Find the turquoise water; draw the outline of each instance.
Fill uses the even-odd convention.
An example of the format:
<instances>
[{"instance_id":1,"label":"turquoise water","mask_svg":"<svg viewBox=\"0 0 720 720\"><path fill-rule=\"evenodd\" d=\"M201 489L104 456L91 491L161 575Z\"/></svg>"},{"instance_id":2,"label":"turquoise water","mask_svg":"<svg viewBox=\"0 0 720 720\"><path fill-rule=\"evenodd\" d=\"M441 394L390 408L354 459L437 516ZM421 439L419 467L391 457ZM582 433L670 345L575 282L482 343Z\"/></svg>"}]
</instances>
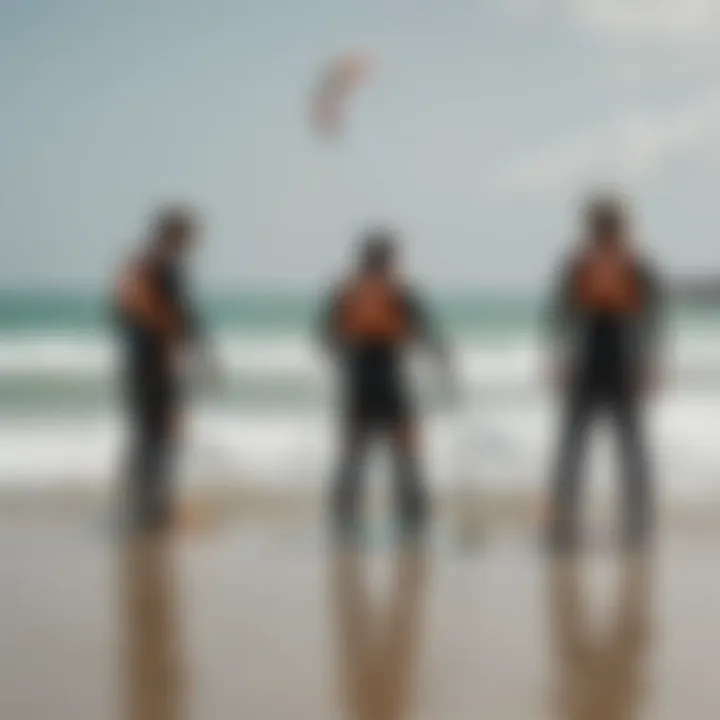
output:
<instances>
[{"instance_id":1,"label":"turquoise water","mask_svg":"<svg viewBox=\"0 0 720 720\"><path fill-rule=\"evenodd\" d=\"M97 412L118 402L113 361L117 356L110 303L102 294L57 292L4 292L0 292L0 410ZM320 313L323 297L306 293L257 293L247 292L200 298L200 308L228 371L223 395L212 399L216 406L229 408L284 409L322 405L330 400L328 374L318 367L313 353L313 329ZM467 295L428 297L436 319L456 344L478 338L494 342L527 336L538 323L538 303L525 296L473 296Z\"/></svg>"},{"instance_id":2,"label":"turquoise water","mask_svg":"<svg viewBox=\"0 0 720 720\"><path fill-rule=\"evenodd\" d=\"M195 386L196 408L188 451L202 473L230 472L233 477L268 477L297 478L297 468L307 468L309 482L331 463L328 429L334 394L333 375L311 333L320 299L310 294L244 293L202 298L202 305L226 378L219 392ZM118 392L118 359L108 302L100 294L7 292L0 292L0 483L3 478L34 477L59 481L59 468L65 477L109 477L122 447L121 399ZM460 456L472 455L462 462L507 463L506 454L523 467L512 469L512 478L537 483L551 441L548 396L538 352L540 332L540 303L530 295L436 294L429 298L457 357L457 403L453 403L433 368L419 366L420 406L431 411L428 441L438 476L449 481ZM715 482L719 465L715 428L720 394L720 310L671 305L670 348L674 353L673 387L660 419L658 442L683 472L663 461L673 478L690 476L694 483Z\"/></svg>"},{"instance_id":3,"label":"turquoise water","mask_svg":"<svg viewBox=\"0 0 720 720\"><path fill-rule=\"evenodd\" d=\"M44 331L74 332L83 333L100 331L108 326L110 319L108 299L101 295L88 293L48 292L0 292L0 333ZM272 333L291 333L310 329L321 305L321 298L308 293L273 293L245 292L202 298L200 304L204 314L218 331L238 331ZM454 331L467 332L474 329L492 332L515 331L529 328L537 318L538 303L531 296L445 295L430 299L438 317Z\"/></svg>"},{"instance_id":4,"label":"turquoise water","mask_svg":"<svg viewBox=\"0 0 720 720\"><path fill-rule=\"evenodd\" d=\"M37 331L91 333L106 330L111 324L108 299L102 295L85 292L37 292L0 290L0 333L32 333ZM219 332L234 331L283 334L309 330L321 306L321 297L308 293L281 293L239 292L201 298L200 307L208 320ZM427 299L436 316L450 332L462 334L473 333L513 333L531 330L541 319L541 301L533 294L445 293L430 294ZM720 322L720 308L672 304L671 309L675 321L685 324L713 325Z\"/></svg>"},{"instance_id":5,"label":"turquoise water","mask_svg":"<svg viewBox=\"0 0 720 720\"><path fill-rule=\"evenodd\" d=\"M117 348L113 340L110 304L101 294L56 292L0 292L0 411L14 412L28 408L36 412L74 411L96 412L117 402L116 371ZM228 408L285 409L322 405L329 401L328 373L318 365L312 333L323 298L306 293L257 293L246 292L201 298L200 306L228 373L223 394L212 399L216 406ZM540 336L541 303L530 295L444 294L428 297L435 317L471 372L467 393L488 401L495 398L523 400L527 392L527 382L514 382L512 378L530 374L527 368ZM720 313L712 308L672 307L673 334L692 334L707 342L720 338Z\"/></svg>"}]
</instances>

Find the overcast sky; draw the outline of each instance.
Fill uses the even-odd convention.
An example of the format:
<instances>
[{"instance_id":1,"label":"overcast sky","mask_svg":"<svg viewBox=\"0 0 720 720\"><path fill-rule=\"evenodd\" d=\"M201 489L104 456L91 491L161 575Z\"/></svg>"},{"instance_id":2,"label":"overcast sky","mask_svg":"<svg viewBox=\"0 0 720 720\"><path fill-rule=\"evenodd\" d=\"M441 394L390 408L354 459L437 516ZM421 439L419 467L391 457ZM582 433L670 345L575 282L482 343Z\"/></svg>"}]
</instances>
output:
<instances>
[{"instance_id":1,"label":"overcast sky","mask_svg":"<svg viewBox=\"0 0 720 720\"><path fill-rule=\"evenodd\" d=\"M389 222L404 233L411 267L438 287L532 287L542 280L558 250L572 238L576 202L586 188L609 181L624 187L637 204L644 240L673 272L720 270L720 185L720 4L712 0L259 0L0 0L0 285L101 283L124 248L140 235L147 214L158 201L192 200L205 214L208 238L200 259L204 282L223 287L313 285L345 259L353 238L366 223ZM306 109L310 89L327 61L346 48L364 48L376 57L377 75L354 98L343 138L324 143L308 131Z\"/></svg>"}]
</instances>

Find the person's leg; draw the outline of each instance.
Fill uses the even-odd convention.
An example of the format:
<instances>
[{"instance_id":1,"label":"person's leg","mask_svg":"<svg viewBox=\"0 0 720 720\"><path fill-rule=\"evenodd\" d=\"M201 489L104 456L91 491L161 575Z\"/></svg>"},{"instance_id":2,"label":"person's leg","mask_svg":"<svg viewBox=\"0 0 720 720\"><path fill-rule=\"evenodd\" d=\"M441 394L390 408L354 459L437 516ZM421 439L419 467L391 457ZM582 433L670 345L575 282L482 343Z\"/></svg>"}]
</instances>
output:
<instances>
[{"instance_id":1,"label":"person's leg","mask_svg":"<svg viewBox=\"0 0 720 720\"><path fill-rule=\"evenodd\" d=\"M145 387L141 397L135 404L136 410L134 414L132 431L134 436L131 465L130 496L131 522L140 529L151 530L163 526L170 520L172 508L172 470L174 439L173 434L176 408L170 393L159 387Z\"/></svg>"},{"instance_id":2,"label":"person's leg","mask_svg":"<svg viewBox=\"0 0 720 720\"><path fill-rule=\"evenodd\" d=\"M361 490L362 474L367 449L369 430L366 423L357 417L345 419L339 461L332 487L331 507L332 519L336 528L341 531L352 530L356 523Z\"/></svg>"},{"instance_id":3,"label":"person's leg","mask_svg":"<svg viewBox=\"0 0 720 720\"><path fill-rule=\"evenodd\" d=\"M396 508L398 516L404 528L413 531L423 529L429 518L429 500L426 486L422 471L417 438L417 426L413 419L406 414L402 414L393 424L391 432L393 455Z\"/></svg>"},{"instance_id":4,"label":"person's leg","mask_svg":"<svg viewBox=\"0 0 720 720\"><path fill-rule=\"evenodd\" d=\"M168 377L163 388L158 409L158 419L156 448L156 482L157 512L158 522L162 525L172 523L177 520L176 507L178 457L183 439L183 425L185 409L184 391L177 381Z\"/></svg>"},{"instance_id":5,"label":"person's leg","mask_svg":"<svg viewBox=\"0 0 720 720\"><path fill-rule=\"evenodd\" d=\"M152 490L152 518L155 525L161 527L169 524L173 518L175 486L175 480L174 476L175 464L176 434L179 412L175 404L170 398L165 398L158 408L152 433L151 458L150 462Z\"/></svg>"},{"instance_id":6,"label":"person's leg","mask_svg":"<svg viewBox=\"0 0 720 720\"><path fill-rule=\"evenodd\" d=\"M128 447L123 474L123 481L121 489L121 505L120 510L122 522L132 528L137 528L141 526L147 513L149 479L152 453L150 412L146 388L138 381L129 383L126 400Z\"/></svg>"},{"instance_id":7,"label":"person's leg","mask_svg":"<svg viewBox=\"0 0 720 720\"><path fill-rule=\"evenodd\" d=\"M555 544L567 544L574 542L577 531L577 509L581 478L581 468L589 426L597 404L596 395L589 389L573 389L567 400L562 426L560 443L553 482L553 501L550 531L550 541Z\"/></svg>"},{"instance_id":8,"label":"person's leg","mask_svg":"<svg viewBox=\"0 0 720 720\"><path fill-rule=\"evenodd\" d=\"M138 476L135 481L137 494L136 507L136 518L141 529L154 529L162 520L161 502L162 468L163 455L162 450L163 439L162 418L161 409L148 402L139 424Z\"/></svg>"},{"instance_id":9,"label":"person's leg","mask_svg":"<svg viewBox=\"0 0 720 720\"><path fill-rule=\"evenodd\" d=\"M630 543L644 540L651 529L653 504L641 411L639 399L634 392L621 392L613 399L612 410L618 435L620 454L623 468L622 475L624 502L624 530L626 538Z\"/></svg>"}]
</instances>

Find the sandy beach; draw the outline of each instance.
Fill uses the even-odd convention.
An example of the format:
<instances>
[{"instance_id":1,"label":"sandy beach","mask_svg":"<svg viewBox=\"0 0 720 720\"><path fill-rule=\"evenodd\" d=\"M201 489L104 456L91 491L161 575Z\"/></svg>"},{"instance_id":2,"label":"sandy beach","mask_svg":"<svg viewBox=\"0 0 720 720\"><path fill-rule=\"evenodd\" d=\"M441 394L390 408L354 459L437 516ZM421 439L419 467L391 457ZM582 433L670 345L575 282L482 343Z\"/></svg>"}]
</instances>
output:
<instances>
[{"instance_id":1,"label":"sandy beach","mask_svg":"<svg viewBox=\"0 0 720 720\"><path fill-rule=\"evenodd\" d=\"M0 720L715 720L720 717L720 571L720 201L720 0L520 0L307 2L0 0ZM356 500L364 503L359 541L339 547L329 538L328 517L352 520ZM424 497L431 497L431 532L422 545L401 543L389 507L410 526L424 519ZM577 555L550 556L542 529L575 530L585 533ZM172 516L173 534L130 538L119 516L138 527ZM614 538L638 539L653 516L654 543L643 552L625 553Z\"/></svg>"},{"instance_id":2,"label":"sandy beach","mask_svg":"<svg viewBox=\"0 0 720 720\"><path fill-rule=\"evenodd\" d=\"M27 503L23 512L5 513L0 524L0 571L4 582L0 619L0 717L12 720L151 720L276 720L470 720L481 716L514 720L676 720L713 718L720 700L714 661L720 624L716 615L720 581L713 571L720 524L692 531L678 522L668 526L652 555L624 558L606 543L587 549L576 561L543 558L531 533L516 528L488 533L482 541L458 544L446 516L440 517L428 548L400 550L385 540L360 551L330 549L312 516L229 515L200 532L170 541L118 542L87 508Z\"/></svg>"}]
</instances>

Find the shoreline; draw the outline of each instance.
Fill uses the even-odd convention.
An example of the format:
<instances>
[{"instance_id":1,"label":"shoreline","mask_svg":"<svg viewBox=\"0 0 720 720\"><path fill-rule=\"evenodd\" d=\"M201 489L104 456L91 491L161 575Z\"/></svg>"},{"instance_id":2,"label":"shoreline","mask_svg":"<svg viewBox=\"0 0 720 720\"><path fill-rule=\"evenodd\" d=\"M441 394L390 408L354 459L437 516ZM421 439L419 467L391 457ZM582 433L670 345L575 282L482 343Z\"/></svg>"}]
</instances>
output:
<instances>
[{"instance_id":1,"label":"shoreline","mask_svg":"<svg viewBox=\"0 0 720 720\"><path fill-rule=\"evenodd\" d=\"M178 493L178 503L181 508L199 508L214 518L304 521L311 519L321 521L326 503L326 491L320 487L306 488L261 487L257 485L231 485L225 482L186 485ZM548 513L544 494L524 488L503 490L499 488L471 491L460 489L438 488L432 494L436 517L463 525L482 527L508 524L525 528L540 527ZM50 486L0 485L0 522L9 517L48 515L67 518L106 513L112 507L116 489L111 485L95 486L70 482ZM658 518L661 524L677 529L688 527L695 529L720 527L720 494L713 498L675 499L658 502ZM619 515L618 502L608 496L596 497L589 495L584 507L591 525L614 523ZM368 512L373 516L392 514L389 492L375 492L375 488L370 488Z\"/></svg>"}]
</instances>

